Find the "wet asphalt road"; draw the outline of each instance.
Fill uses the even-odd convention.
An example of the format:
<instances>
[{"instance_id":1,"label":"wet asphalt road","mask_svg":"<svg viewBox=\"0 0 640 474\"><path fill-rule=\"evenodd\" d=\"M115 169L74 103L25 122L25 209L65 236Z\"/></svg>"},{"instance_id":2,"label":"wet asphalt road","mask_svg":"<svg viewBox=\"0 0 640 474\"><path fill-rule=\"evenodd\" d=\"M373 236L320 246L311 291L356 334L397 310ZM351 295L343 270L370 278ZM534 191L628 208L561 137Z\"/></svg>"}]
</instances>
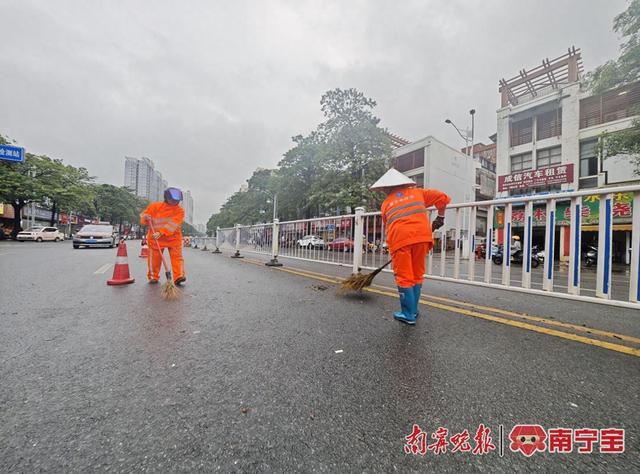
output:
<instances>
[{"instance_id":1,"label":"wet asphalt road","mask_svg":"<svg viewBox=\"0 0 640 474\"><path fill-rule=\"evenodd\" d=\"M638 472L640 357L423 305L421 321L412 329L391 319L398 300L383 294L366 293L361 297L337 297L332 283L192 249L185 249L188 282L181 301L162 302L158 287L144 284L145 262L136 256L140 242L131 242L129 260L136 283L123 287L108 287L115 250L72 250L70 243L0 243L0 295L0 472L178 471L318 471L322 472L461 471L511 472L515 470ZM473 436L480 423L490 427L497 447L499 424L508 431L517 423L535 423L546 427L626 428L626 452L620 455L536 454L530 459L506 449L504 458L493 452L481 457L463 452L409 457L402 449L414 422L431 434L440 426L453 433L467 429ZM428 281L424 291L433 297L487 304L639 337L639 312L523 295ZM286 268L338 274L345 270L284 260ZM390 276L383 274L379 284L391 286Z\"/></svg>"}]
</instances>

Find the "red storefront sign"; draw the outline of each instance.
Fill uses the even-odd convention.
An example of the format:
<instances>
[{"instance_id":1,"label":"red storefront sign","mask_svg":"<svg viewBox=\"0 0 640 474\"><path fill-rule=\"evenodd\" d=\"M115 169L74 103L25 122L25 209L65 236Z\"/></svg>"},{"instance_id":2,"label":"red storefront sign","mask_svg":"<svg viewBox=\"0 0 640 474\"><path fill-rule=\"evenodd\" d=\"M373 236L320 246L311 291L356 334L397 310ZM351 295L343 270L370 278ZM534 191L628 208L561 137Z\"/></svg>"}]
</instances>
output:
<instances>
[{"instance_id":1,"label":"red storefront sign","mask_svg":"<svg viewBox=\"0 0 640 474\"><path fill-rule=\"evenodd\" d=\"M498 177L498 192L513 190L539 187L569 183L573 182L574 172L574 164L564 164L550 167L513 173L508 175L503 175Z\"/></svg>"}]
</instances>

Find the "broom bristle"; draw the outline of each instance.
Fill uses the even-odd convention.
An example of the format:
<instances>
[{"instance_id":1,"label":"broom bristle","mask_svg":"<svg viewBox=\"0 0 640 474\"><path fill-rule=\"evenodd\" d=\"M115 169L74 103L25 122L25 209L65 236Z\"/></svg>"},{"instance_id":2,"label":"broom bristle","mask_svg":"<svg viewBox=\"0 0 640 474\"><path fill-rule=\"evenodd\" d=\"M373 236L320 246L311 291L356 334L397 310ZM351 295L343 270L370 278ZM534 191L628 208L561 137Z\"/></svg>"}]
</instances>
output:
<instances>
[{"instance_id":1,"label":"broom bristle","mask_svg":"<svg viewBox=\"0 0 640 474\"><path fill-rule=\"evenodd\" d=\"M163 298L169 300L173 300L177 299L181 297L181 292L179 288L175 285L173 281L169 280L163 286L161 290L161 294Z\"/></svg>"},{"instance_id":2,"label":"broom bristle","mask_svg":"<svg viewBox=\"0 0 640 474\"><path fill-rule=\"evenodd\" d=\"M350 291L360 291L364 288L370 286L377 272L366 274L356 274L352 275L343 281L341 286L339 290L342 293Z\"/></svg>"}]
</instances>

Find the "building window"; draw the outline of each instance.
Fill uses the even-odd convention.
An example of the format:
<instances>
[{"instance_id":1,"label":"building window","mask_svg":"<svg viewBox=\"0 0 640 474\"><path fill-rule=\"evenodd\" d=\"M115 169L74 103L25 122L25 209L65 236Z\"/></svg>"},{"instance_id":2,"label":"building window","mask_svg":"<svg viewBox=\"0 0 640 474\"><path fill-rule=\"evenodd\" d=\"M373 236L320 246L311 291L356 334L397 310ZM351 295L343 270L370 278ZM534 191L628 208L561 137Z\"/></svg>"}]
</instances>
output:
<instances>
[{"instance_id":1,"label":"building window","mask_svg":"<svg viewBox=\"0 0 640 474\"><path fill-rule=\"evenodd\" d=\"M562 132L562 108L558 108L554 110L540 114L536 118L536 131L537 139L544 139L557 136L561 136Z\"/></svg>"},{"instance_id":2,"label":"building window","mask_svg":"<svg viewBox=\"0 0 640 474\"><path fill-rule=\"evenodd\" d=\"M424 175L421 173L416 175L410 176L411 179L416 182L418 188L423 188L424 186Z\"/></svg>"},{"instance_id":3,"label":"building window","mask_svg":"<svg viewBox=\"0 0 640 474\"><path fill-rule=\"evenodd\" d=\"M399 171L404 172L415 169L420 168L424 166L424 147L414 151L397 157L394 161L395 161L395 168Z\"/></svg>"},{"instance_id":4,"label":"building window","mask_svg":"<svg viewBox=\"0 0 640 474\"><path fill-rule=\"evenodd\" d=\"M632 116L637 114L637 108L640 104L640 81L633 84L606 92L603 94L586 98L580 101L580 129L621 119Z\"/></svg>"},{"instance_id":5,"label":"building window","mask_svg":"<svg viewBox=\"0 0 640 474\"><path fill-rule=\"evenodd\" d=\"M515 146L532 142L532 132L533 120L531 116L529 118L510 123L510 142L512 147Z\"/></svg>"},{"instance_id":6,"label":"building window","mask_svg":"<svg viewBox=\"0 0 640 474\"><path fill-rule=\"evenodd\" d=\"M537 168L543 168L556 165L561 163L561 147L559 146L557 147L550 148L539 150L537 152Z\"/></svg>"},{"instance_id":7,"label":"building window","mask_svg":"<svg viewBox=\"0 0 640 474\"><path fill-rule=\"evenodd\" d=\"M580 164L579 168L580 188L588 188L597 187L598 163L598 139L593 139L580 142Z\"/></svg>"},{"instance_id":8,"label":"building window","mask_svg":"<svg viewBox=\"0 0 640 474\"><path fill-rule=\"evenodd\" d=\"M511 156L511 173L530 169L532 168L532 153L530 152Z\"/></svg>"}]
</instances>

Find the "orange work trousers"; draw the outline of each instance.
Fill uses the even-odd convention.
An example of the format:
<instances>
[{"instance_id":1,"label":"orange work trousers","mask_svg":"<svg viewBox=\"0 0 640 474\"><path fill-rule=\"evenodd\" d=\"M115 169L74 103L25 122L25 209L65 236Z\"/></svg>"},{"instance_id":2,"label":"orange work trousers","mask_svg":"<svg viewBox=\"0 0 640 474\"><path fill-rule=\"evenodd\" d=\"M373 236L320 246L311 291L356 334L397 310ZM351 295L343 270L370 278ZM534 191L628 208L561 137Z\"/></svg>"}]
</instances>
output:
<instances>
[{"instance_id":1,"label":"orange work trousers","mask_svg":"<svg viewBox=\"0 0 640 474\"><path fill-rule=\"evenodd\" d=\"M184 259L183 259L181 242L178 242L178 246L172 246L166 247L168 250L171 263L172 276L174 280L184 276ZM152 245L149 247L148 266L148 279L153 279L158 280L162 265L162 260L160 252L157 247ZM165 251L163 247L161 251Z\"/></svg>"},{"instance_id":2,"label":"orange work trousers","mask_svg":"<svg viewBox=\"0 0 640 474\"><path fill-rule=\"evenodd\" d=\"M423 283L426 263L426 256L432 244L423 242L404 246L392 253L392 264L397 286L403 288L409 288L415 285Z\"/></svg>"}]
</instances>

